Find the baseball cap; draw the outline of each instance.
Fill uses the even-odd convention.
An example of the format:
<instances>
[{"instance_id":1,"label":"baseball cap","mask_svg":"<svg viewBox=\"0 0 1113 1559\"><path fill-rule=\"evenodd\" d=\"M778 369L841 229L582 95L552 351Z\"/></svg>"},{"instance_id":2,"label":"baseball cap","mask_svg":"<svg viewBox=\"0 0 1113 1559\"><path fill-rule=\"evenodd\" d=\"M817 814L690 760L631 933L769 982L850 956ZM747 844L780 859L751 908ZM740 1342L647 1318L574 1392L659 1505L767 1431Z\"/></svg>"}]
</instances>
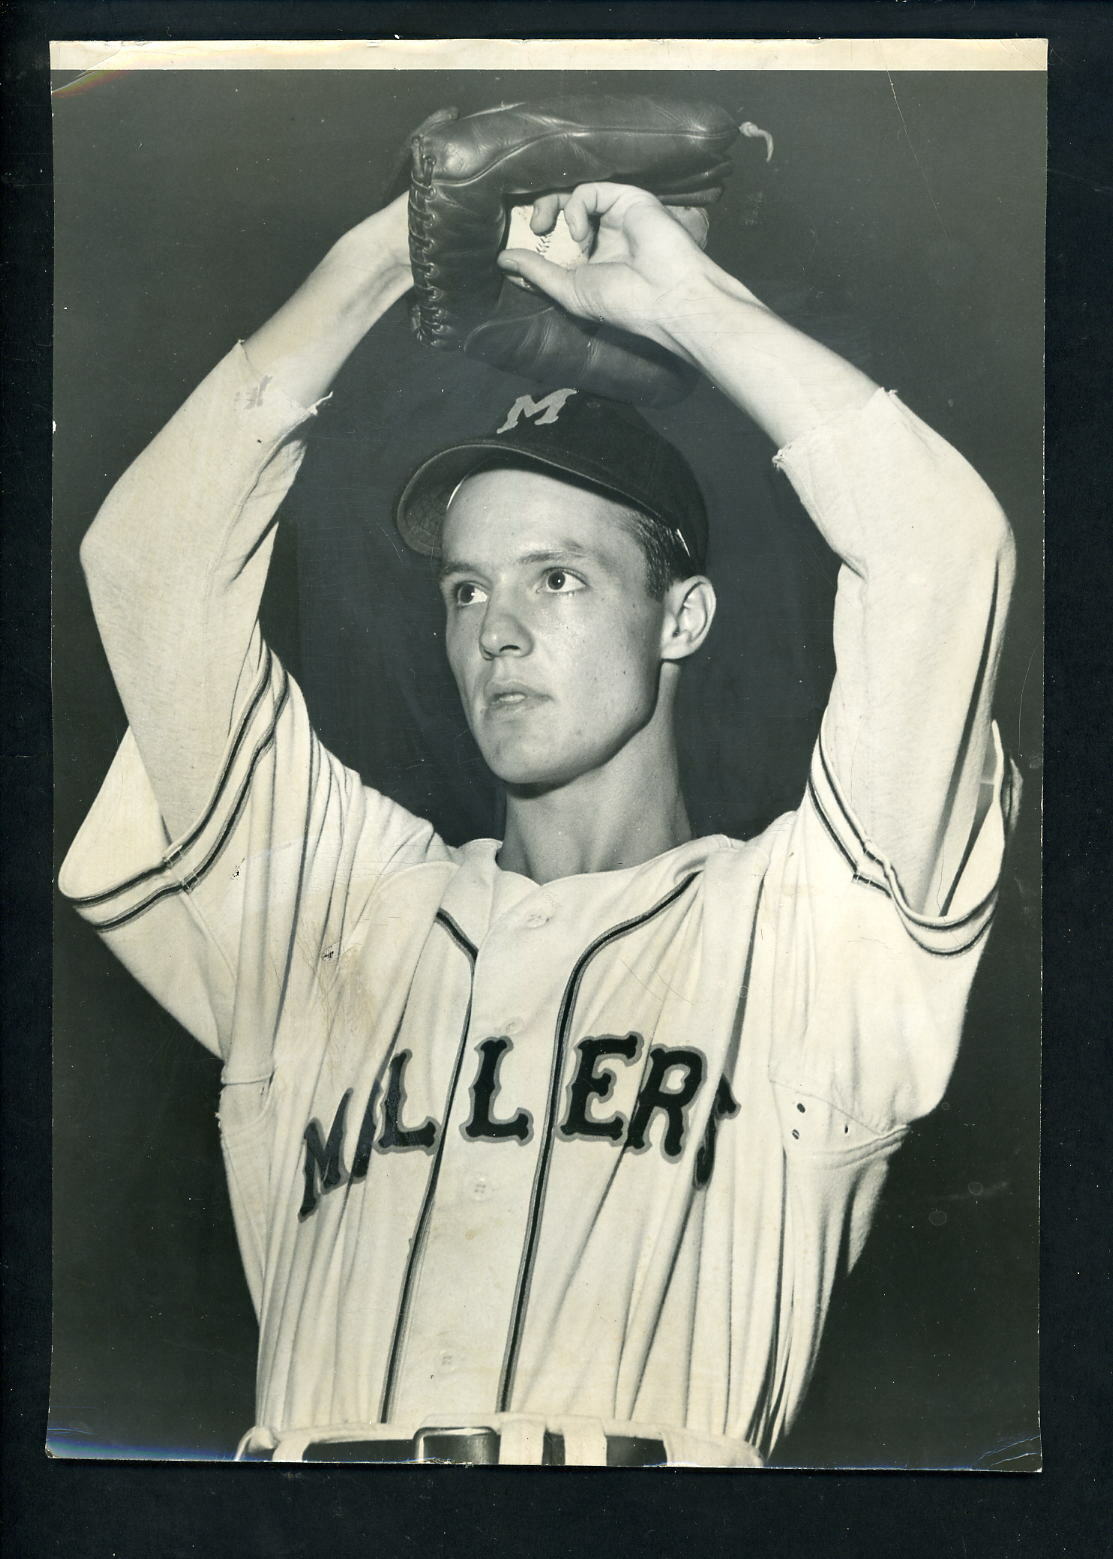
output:
<instances>
[{"instance_id":1,"label":"baseball cap","mask_svg":"<svg viewBox=\"0 0 1113 1559\"><path fill-rule=\"evenodd\" d=\"M708 526L704 502L696 479L682 455L631 405L566 387L535 396L524 393L514 401L494 433L462 441L432 454L410 476L396 506L396 525L409 548L428 556L438 555L444 514L455 489L466 476L502 456L586 483L609 496L639 508L678 534L697 572L704 566Z\"/></svg>"}]
</instances>

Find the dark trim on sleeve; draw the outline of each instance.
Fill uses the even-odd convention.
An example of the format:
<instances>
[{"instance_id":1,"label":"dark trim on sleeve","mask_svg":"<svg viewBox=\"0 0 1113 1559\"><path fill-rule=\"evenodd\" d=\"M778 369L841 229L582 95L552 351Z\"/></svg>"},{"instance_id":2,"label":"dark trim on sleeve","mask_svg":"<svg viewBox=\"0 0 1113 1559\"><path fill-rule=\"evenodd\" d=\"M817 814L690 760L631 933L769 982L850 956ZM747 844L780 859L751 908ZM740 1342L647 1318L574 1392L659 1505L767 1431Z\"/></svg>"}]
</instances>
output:
<instances>
[{"instance_id":1,"label":"dark trim on sleeve","mask_svg":"<svg viewBox=\"0 0 1113 1559\"><path fill-rule=\"evenodd\" d=\"M986 933L998 899L999 881L995 881L978 903L957 916L929 916L916 912L907 904L895 869L868 843L846 804L828 758L821 732L816 744L803 803L815 815L849 869L854 882L881 892L890 899L908 936L916 946L933 957L954 958L972 949ZM983 819L980 828L1001 826L1006 839L1014 814L1015 769L1001 751L999 736L994 727L993 740L1000 773L994 805ZM969 842L963 863L965 871L975 848L976 838Z\"/></svg>"},{"instance_id":2,"label":"dark trim on sleeve","mask_svg":"<svg viewBox=\"0 0 1113 1559\"><path fill-rule=\"evenodd\" d=\"M842 798L841 791L827 759L821 733L817 745L817 754L830 791L839 806L841 819L865 858L886 873L886 865L862 836ZM911 921L928 929L944 924L948 930L957 930L984 913L995 898L998 890L995 884L978 904L957 919L922 916L905 905L901 906L902 914ZM885 882L878 882L860 871L836 834L829 819L821 807L812 782L809 777L808 789L823 820L841 850L854 867L856 880L881 889L893 897L891 890ZM965 861L973 847L973 838L968 847Z\"/></svg>"},{"instance_id":3,"label":"dark trim on sleeve","mask_svg":"<svg viewBox=\"0 0 1113 1559\"><path fill-rule=\"evenodd\" d=\"M158 889L137 905L110 919L92 922L99 932L117 929L137 918L166 897L191 890L209 871L221 854L244 807L258 763L267 750L273 745L278 721L289 697L289 680L283 670L282 687L267 729L260 738L252 755L241 787L217 837L207 854L194 871ZM184 851L184 845L159 868L166 869ZM216 804L206 812L206 823L212 818ZM196 840L200 827L190 836Z\"/></svg>"},{"instance_id":4,"label":"dark trim on sleeve","mask_svg":"<svg viewBox=\"0 0 1113 1559\"><path fill-rule=\"evenodd\" d=\"M273 657L269 647L265 647L265 657L260 675L242 717L211 799L200 819L184 838L170 848L160 862L107 889L95 894L72 898L71 902L78 907L94 906L133 888L159 875L183 855L201 836L219 807L220 801L234 768L252 719L270 681ZM283 671L284 685L280 698L284 701L286 696L285 675ZM252 764L257 761L258 753L252 758Z\"/></svg>"}]
</instances>

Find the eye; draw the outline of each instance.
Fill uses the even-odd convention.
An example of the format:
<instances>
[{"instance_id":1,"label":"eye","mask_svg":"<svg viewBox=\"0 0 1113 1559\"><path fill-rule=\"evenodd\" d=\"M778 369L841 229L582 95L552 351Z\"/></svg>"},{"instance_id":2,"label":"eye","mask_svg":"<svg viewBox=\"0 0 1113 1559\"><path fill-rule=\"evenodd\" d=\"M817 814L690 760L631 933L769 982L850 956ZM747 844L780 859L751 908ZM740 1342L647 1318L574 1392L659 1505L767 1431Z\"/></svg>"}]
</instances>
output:
<instances>
[{"instance_id":1,"label":"eye","mask_svg":"<svg viewBox=\"0 0 1113 1559\"><path fill-rule=\"evenodd\" d=\"M462 581L453 585L449 592L450 604L460 607L465 607L479 603L486 599L485 593L481 587L472 581Z\"/></svg>"},{"instance_id":2,"label":"eye","mask_svg":"<svg viewBox=\"0 0 1113 1559\"><path fill-rule=\"evenodd\" d=\"M548 593L561 594L571 593L581 588L583 582L576 576L561 568L554 568L547 571L544 576L544 588Z\"/></svg>"}]
</instances>

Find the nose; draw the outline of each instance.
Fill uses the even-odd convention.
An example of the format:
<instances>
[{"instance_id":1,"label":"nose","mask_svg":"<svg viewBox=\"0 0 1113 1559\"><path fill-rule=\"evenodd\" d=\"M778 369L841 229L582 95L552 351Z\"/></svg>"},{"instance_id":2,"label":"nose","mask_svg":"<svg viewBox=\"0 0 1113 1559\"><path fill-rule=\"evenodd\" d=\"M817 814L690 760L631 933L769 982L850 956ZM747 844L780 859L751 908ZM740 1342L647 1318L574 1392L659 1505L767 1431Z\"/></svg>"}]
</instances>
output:
<instances>
[{"instance_id":1,"label":"nose","mask_svg":"<svg viewBox=\"0 0 1113 1559\"><path fill-rule=\"evenodd\" d=\"M480 628L479 645L482 655L489 660L504 655L527 655L533 643L522 615L506 595L492 593L485 610Z\"/></svg>"}]
</instances>

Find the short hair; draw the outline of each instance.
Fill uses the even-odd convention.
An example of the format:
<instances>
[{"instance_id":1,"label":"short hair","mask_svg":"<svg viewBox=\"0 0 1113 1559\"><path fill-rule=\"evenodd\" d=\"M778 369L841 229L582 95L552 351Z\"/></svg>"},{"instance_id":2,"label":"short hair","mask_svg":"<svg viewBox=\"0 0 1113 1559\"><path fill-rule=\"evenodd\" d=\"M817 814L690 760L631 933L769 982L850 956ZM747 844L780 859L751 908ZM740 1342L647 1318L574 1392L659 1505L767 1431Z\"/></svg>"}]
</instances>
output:
<instances>
[{"instance_id":1,"label":"short hair","mask_svg":"<svg viewBox=\"0 0 1113 1559\"><path fill-rule=\"evenodd\" d=\"M546 472L545 467L527 459L495 455L473 468L458 484L449 498L448 504L466 480L495 469L551 474L567 484L604 497L619 507L619 521L625 531L640 548L646 563L646 589L652 599L662 600L671 584L697 571L679 530L638 507L625 503L607 488L562 470Z\"/></svg>"},{"instance_id":2,"label":"short hair","mask_svg":"<svg viewBox=\"0 0 1113 1559\"><path fill-rule=\"evenodd\" d=\"M641 549L646 562L646 584L649 595L656 600L662 600L668 589L674 582L688 578L695 570L693 561L679 531L640 509L624 505L620 519L624 528Z\"/></svg>"}]
</instances>

